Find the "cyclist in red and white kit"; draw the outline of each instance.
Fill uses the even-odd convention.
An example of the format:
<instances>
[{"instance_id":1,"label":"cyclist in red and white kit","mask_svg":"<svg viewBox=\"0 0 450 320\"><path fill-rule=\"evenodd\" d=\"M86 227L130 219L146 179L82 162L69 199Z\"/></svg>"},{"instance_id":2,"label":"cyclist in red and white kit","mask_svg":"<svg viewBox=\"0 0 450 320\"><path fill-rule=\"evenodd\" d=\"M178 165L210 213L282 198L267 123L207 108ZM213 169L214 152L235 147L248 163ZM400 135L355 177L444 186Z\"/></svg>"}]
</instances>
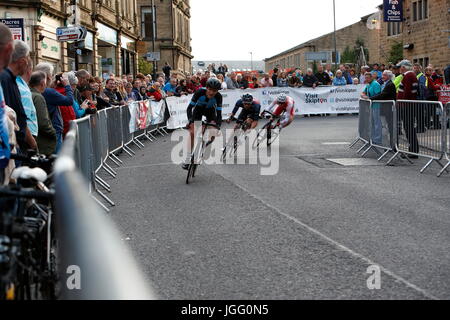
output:
<instances>
[{"instance_id":1,"label":"cyclist in red and white kit","mask_svg":"<svg viewBox=\"0 0 450 320\"><path fill-rule=\"evenodd\" d=\"M277 98L267 110L277 116L281 116L281 120L280 124L281 128L285 128L290 125L293 121L295 117L295 103L293 98L285 95L286 94L280 94Z\"/></svg>"}]
</instances>

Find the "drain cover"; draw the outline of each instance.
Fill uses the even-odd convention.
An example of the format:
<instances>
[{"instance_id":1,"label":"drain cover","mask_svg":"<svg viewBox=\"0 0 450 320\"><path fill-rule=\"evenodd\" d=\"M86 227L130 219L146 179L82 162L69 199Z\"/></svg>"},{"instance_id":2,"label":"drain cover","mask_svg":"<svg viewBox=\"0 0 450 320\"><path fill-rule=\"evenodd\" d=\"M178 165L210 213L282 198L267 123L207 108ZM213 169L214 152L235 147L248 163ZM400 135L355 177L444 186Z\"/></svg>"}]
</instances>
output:
<instances>
[{"instance_id":1,"label":"drain cover","mask_svg":"<svg viewBox=\"0 0 450 320\"><path fill-rule=\"evenodd\" d=\"M342 166L383 166L385 165L381 162L377 161L376 159L360 158L343 158L339 159L325 159L327 160L334 163L338 164Z\"/></svg>"}]
</instances>

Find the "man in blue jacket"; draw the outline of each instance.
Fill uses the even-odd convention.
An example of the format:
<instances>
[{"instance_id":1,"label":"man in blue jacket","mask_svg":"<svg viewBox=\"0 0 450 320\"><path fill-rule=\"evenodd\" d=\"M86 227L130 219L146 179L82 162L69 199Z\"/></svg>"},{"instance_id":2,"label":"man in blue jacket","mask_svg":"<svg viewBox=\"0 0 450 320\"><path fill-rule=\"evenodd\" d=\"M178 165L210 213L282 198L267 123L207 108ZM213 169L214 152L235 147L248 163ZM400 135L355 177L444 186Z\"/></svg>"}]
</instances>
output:
<instances>
[{"instance_id":1,"label":"man in blue jacket","mask_svg":"<svg viewBox=\"0 0 450 320\"><path fill-rule=\"evenodd\" d=\"M41 63L36 66L35 71L41 71L47 74L47 87L42 95L43 95L46 101L49 114L51 120L56 132L57 138L57 143L55 152L58 153L62 147L63 139L63 121L62 116L59 109L59 106L72 106L74 98L72 89L70 85L66 75L61 78L63 84L66 92L66 96L62 95L50 86L53 82L53 66L48 63Z\"/></svg>"}]
</instances>

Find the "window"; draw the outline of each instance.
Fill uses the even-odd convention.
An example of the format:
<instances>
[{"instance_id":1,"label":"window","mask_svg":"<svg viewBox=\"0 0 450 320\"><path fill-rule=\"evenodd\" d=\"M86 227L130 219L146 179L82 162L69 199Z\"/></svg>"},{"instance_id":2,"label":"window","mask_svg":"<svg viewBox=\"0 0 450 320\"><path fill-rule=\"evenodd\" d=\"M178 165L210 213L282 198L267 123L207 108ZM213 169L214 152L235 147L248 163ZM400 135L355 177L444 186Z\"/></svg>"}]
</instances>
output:
<instances>
[{"instance_id":1,"label":"window","mask_svg":"<svg viewBox=\"0 0 450 320\"><path fill-rule=\"evenodd\" d=\"M428 19L428 0L420 0L412 2L412 18L413 22L421 21L427 19Z\"/></svg>"},{"instance_id":2,"label":"window","mask_svg":"<svg viewBox=\"0 0 450 320\"><path fill-rule=\"evenodd\" d=\"M142 7L141 10L141 35L143 39L149 40L153 40L154 35L155 37L156 39L156 34L157 30L153 30L153 12L151 8L152 7Z\"/></svg>"},{"instance_id":3,"label":"window","mask_svg":"<svg viewBox=\"0 0 450 320\"><path fill-rule=\"evenodd\" d=\"M402 33L401 28L401 22L388 22L387 25L388 32L388 36L393 36L398 35Z\"/></svg>"},{"instance_id":4,"label":"window","mask_svg":"<svg viewBox=\"0 0 450 320\"><path fill-rule=\"evenodd\" d=\"M421 65L424 70L430 63L430 61L429 57L420 57L422 58L417 58L413 59L413 63L415 64L417 63Z\"/></svg>"}]
</instances>

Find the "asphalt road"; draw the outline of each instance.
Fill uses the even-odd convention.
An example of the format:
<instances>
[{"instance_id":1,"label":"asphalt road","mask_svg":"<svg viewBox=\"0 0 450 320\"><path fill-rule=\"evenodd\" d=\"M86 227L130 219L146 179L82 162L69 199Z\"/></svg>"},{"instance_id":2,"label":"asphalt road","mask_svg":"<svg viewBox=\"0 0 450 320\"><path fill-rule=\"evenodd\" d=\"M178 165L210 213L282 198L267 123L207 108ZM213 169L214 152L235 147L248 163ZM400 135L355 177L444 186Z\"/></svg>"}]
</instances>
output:
<instances>
[{"instance_id":1,"label":"asphalt road","mask_svg":"<svg viewBox=\"0 0 450 320\"><path fill-rule=\"evenodd\" d=\"M357 158L354 150L349 150L348 145L355 137L357 116L297 119L282 135L280 149L280 169L276 176L261 176L258 165L228 165L202 166L193 184L185 185L186 172L171 162L171 152L174 145L169 136L150 142L132 158L122 155L124 165L117 169L118 178L110 181L113 190L111 197L117 204L110 214L141 265L148 279L161 299L449 299L450 294L450 176L436 178L437 167L422 175L418 173L421 161L413 165L399 163L395 167L377 166L341 166L325 159ZM381 289L368 290L367 282L371 275L367 271L372 264L381 268Z\"/></svg>"}]
</instances>

